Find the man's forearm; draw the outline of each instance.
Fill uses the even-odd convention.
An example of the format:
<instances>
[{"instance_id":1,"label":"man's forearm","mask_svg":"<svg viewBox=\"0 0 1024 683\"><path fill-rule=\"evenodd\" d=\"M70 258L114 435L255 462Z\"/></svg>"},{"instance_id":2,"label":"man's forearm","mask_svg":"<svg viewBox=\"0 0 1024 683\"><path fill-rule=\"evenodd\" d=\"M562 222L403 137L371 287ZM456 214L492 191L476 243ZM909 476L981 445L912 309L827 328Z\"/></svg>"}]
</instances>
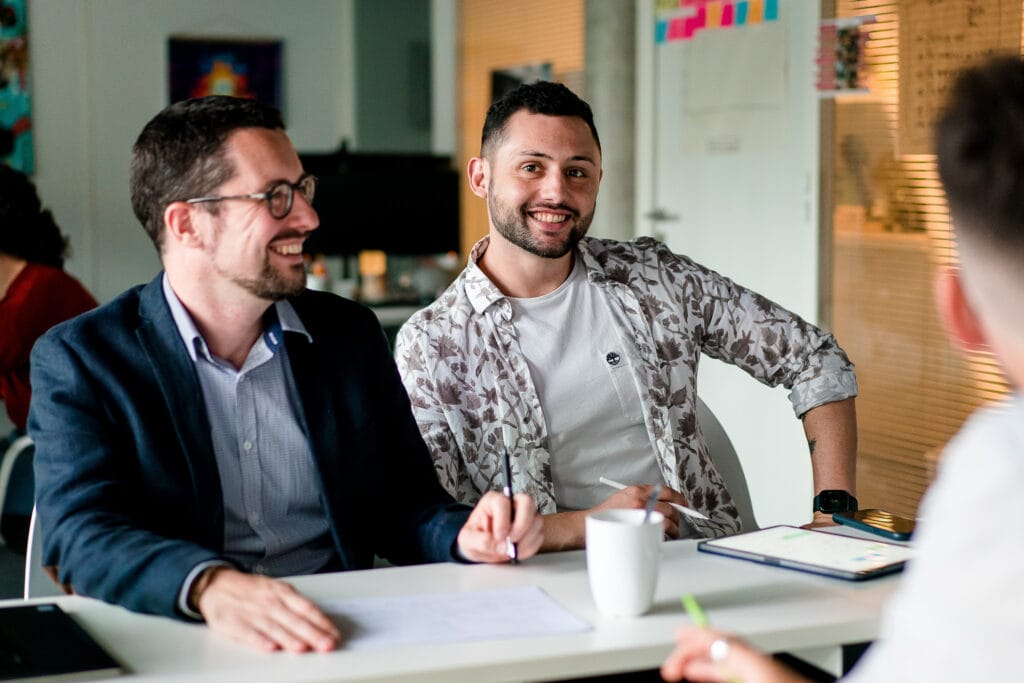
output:
<instances>
[{"instance_id":1,"label":"man's forearm","mask_svg":"<svg viewBox=\"0 0 1024 683\"><path fill-rule=\"evenodd\" d=\"M542 515L543 531L543 542L539 552L550 552L580 549L585 546L585 517L589 510Z\"/></svg>"},{"instance_id":2,"label":"man's forearm","mask_svg":"<svg viewBox=\"0 0 1024 683\"><path fill-rule=\"evenodd\" d=\"M839 489L856 496L856 470L857 436L854 397L821 405L810 410L803 416L803 424L811 455L815 494L823 490Z\"/></svg>"}]
</instances>

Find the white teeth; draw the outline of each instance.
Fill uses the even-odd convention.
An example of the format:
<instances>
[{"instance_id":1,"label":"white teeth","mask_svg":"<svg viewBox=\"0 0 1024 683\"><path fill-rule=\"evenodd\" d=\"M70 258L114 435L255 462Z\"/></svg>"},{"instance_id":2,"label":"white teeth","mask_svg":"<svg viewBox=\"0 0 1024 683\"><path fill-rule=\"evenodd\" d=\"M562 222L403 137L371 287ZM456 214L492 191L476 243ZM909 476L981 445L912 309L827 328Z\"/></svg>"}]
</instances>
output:
<instances>
[{"instance_id":1,"label":"white teeth","mask_svg":"<svg viewBox=\"0 0 1024 683\"><path fill-rule=\"evenodd\" d=\"M302 244L294 244L292 245L272 246L271 249L276 252L283 255L296 255L302 253Z\"/></svg>"},{"instance_id":2,"label":"white teeth","mask_svg":"<svg viewBox=\"0 0 1024 683\"><path fill-rule=\"evenodd\" d=\"M538 213L540 212L531 214L534 218L540 221L548 223L560 223L567 220L569 216L549 213Z\"/></svg>"}]
</instances>

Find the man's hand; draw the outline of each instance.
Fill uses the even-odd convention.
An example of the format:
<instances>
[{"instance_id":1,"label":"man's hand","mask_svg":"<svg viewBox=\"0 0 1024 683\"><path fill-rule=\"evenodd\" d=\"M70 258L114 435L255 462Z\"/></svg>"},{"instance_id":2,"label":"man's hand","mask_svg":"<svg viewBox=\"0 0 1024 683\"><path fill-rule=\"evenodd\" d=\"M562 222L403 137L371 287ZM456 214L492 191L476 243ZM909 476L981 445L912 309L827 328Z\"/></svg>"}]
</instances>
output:
<instances>
[{"instance_id":1,"label":"man's hand","mask_svg":"<svg viewBox=\"0 0 1024 683\"><path fill-rule=\"evenodd\" d=\"M542 550L546 552L584 548L585 544L585 517L593 511L605 509L643 509L654 485L634 485L616 492L600 504L588 510L543 515L544 531L544 541ZM681 532L679 514L669 503L672 502L689 507L689 503L681 493L663 485L655 509L663 514L665 533L668 538L678 538Z\"/></svg>"},{"instance_id":2,"label":"man's hand","mask_svg":"<svg viewBox=\"0 0 1024 683\"><path fill-rule=\"evenodd\" d=\"M526 494L515 494L514 499L515 510L514 521L510 525L511 513L508 497L491 490L483 495L460 531L457 540L459 551L467 560L491 563L508 562L510 558L506 551L506 538L517 544L518 559L524 559L536 554L542 543L542 524L532 497Z\"/></svg>"},{"instance_id":3,"label":"man's hand","mask_svg":"<svg viewBox=\"0 0 1024 683\"><path fill-rule=\"evenodd\" d=\"M689 504L683 495L663 484L654 510L663 513L665 533L668 538L674 539L680 537L680 530L679 513L668 503L675 503L689 508ZM589 511L608 509L643 509L655 485L634 485L618 491L603 502Z\"/></svg>"},{"instance_id":4,"label":"man's hand","mask_svg":"<svg viewBox=\"0 0 1024 683\"><path fill-rule=\"evenodd\" d=\"M332 651L340 639L339 631L327 616L311 601L300 594L286 582L267 577L247 574L231 568L218 566L206 570L194 584L189 599L212 630L265 651L283 650L293 653Z\"/></svg>"}]
</instances>

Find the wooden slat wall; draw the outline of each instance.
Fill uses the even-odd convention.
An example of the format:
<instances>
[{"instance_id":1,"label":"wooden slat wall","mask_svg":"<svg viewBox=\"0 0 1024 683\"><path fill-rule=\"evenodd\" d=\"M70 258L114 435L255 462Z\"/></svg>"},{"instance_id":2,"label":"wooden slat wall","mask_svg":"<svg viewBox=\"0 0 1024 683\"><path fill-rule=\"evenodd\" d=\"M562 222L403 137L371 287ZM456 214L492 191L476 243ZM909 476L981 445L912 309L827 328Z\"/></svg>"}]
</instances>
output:
<instances>
[{"instance_id":1,"label":"wooden slat wall","mask_svg":"<svg viewBox=\"0 0 1024 683\"><path fill-rule=\"evenodd\" d=\"M931 284L936 267L956 264L956 251L933 155L896 155L896 127L898 119L898 1L838 0L836 16L876 15L866 55L871 95L838 98L836 109L832 208L836 209L834 225L832 328L856 364L861 391L858 401L859 442L858 491L862 507L882 507L906 515L915 515L922 493L933 478L942 447L974 409L1005 395L1008 388L991 356L978 354L966 359L947 342L935 309ZM863 206L867 219L862 225L839 216L853 206Z\"/></svg>"},{"instance_id":2,"label":"wooden slat wall","mask_svg":"<svg viewBox=\"0 0 1024 683\"><path fill-rule=\"evenodd\" d=\"M584 56L584 15L583 0L515 0L461 0L459 4L459 122L458 155L461 168L465 169L469 159L479 153L480 134L491 96L490 82L491 70L545 62L552 62L555 81L567 75L576 81L583 68ZM487 232L486 204L470 192L463 182L461 198L461 217L462 250L464 258L474 243Z\"/></svg>"}]
</instances>

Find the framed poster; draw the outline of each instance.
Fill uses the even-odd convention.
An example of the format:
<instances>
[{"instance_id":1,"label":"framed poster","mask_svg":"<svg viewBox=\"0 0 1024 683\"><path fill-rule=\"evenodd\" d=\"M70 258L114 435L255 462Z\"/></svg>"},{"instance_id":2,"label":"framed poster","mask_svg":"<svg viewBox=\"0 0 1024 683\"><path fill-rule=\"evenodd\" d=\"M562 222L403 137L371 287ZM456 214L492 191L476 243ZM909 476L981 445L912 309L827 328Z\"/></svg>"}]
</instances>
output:
<instances>
[{"instance_id":1,"label":"framed poster","mask_svg":"<svg viewBox=\"0 0 1024 683\"><path fill-rule=\"evenodd\" d=\"M257 39L218 39L198 37L170 37L169 42L169 82L171 102L209 95L224 95L251 98L281 109L282 101L281 64L282 44L280 40Z\"/></svg>"}]
</instances>

